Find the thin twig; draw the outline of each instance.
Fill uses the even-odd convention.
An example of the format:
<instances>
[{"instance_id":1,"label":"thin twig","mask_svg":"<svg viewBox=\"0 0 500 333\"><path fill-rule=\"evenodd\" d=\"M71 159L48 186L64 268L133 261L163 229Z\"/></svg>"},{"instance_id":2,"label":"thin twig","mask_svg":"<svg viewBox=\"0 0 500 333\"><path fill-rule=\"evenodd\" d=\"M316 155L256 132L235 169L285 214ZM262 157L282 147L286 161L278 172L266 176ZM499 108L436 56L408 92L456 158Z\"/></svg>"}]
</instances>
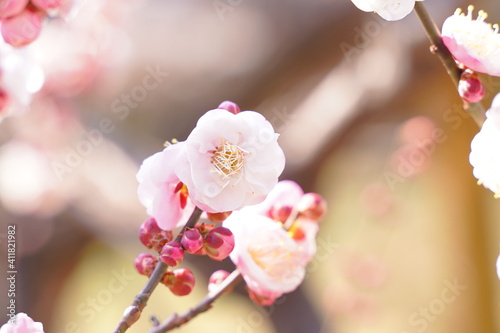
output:
<instances>
[{"instance_id":1,"label":"thin twig","mask_svg":"<svg viewBox=\"0 0 500 333\"><path fill-rule=\"evenodd\" d=\"M146 306L149 299L152 293L161 280L168 267L165 263L159 261L156 267L142 291L135 296L131 306L128 307L123 316L114 333L123 333L138 320L142 311ZM177 236L175 241L180 241L186 228L191 228L195 226L199 219L203 211L196 207L186 224L181 230Z\"/></svg>"},{"instance_id":2,"label":"thin twig","mask_svg":"<svg viewBox=\"0 0 500 333\"><path fill-rule=\"evenodd\" d=\"M242 276L236 268L214 291L208 293L206 296L198 305L181 315L175 313L160 325L152 326L150 333L162 333L167 332L186 323L198 315L208 310L212 307L212 303L216 300L227 290L229 290L238 284L242 280Z\"/></svg>"},{"instance_id":3,"label":"thin twig","mask_svg":"<svg viewBox=\"0 0 500 333\"><path fill-rule=\"evenodd\" d=\"M428 12L422 0L415 3L414 10L422 25L423 26L431 44L431 51L438 56L455 86L458 88L458 85L462 71L457 65L451 53L443 43L440 32L432 18ZM468 103L464 102L464 110L468 112L480 128L485 120L485 111L481 103Z\"/></svg>"}]
</instances>

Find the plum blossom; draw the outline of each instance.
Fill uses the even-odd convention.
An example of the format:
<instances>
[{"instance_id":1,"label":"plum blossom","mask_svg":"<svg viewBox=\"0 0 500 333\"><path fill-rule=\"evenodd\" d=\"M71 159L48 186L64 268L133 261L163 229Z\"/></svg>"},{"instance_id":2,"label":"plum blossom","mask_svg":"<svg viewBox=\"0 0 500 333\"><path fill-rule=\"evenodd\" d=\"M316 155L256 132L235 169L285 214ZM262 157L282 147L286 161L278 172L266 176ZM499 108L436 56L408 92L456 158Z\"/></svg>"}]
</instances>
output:
<instances>
[{"instance_id":1,"label":"plum blossom","mask_svg":"<svg viewBox=\"0 0 500 333\"><path fill-rule=\"evenodd\" d=\"M474 7L469 5L467 15L464 14L461 9L457 9L454 14L445 20L442 29L442 38L444 43L458 62L475 71L495 76L500 76L500 36L498 33L498 24L492 25L486 23L487 13L481 10L478 13L477 20L472 18Z\"/></svg>"},{"instance_id":2,"label":"plum blossom","mask_svg":"<svg viewBox=\"0 0 500 333\"><path fill-rule=\"evenodd\" d=\"M482 126L480 132L476 134L471 143L471 152L469 158L470 162L473 167L473 174L478 179L478 183L494 192L497 199L500 195L500 174L498 171L500 167L500 138L500 94L497 94L492 103L491 107L486 113L486 120Z\"/></svg>"},{"instance_id":3,"label":"plum blossom","mask_svg":"<svg viewBox=\"0 0 500 333\"><path fill-rule=\"evenodd\" d=\"M304 229L308 235L299 243L289 235L281 223L247 209L248 210L236 211L224 221L223 225L231 230L235 238L235 247L229 256L242 275L251 293L256 294L257 299L265 299L268 305L283 294L295 290L302 281L305 275L305 267L312 258L315 249L314 238L318 227ZM309 246L309 242L314 244Z\"/></svg>"},{"instance_id":4,"label":"plum blossom","mask_svg":"<svg viewBox=\"0 0 500 333\"><path fill-rule=\"evenodd\" d=\"M144 160L137 175L137 180L139 181L138 194L140 202L147 208L147 214L156 219L158 226L164 230L172 230L177 226L184 225L193 211L194 206L189 199L186 187L180 181L175 172L177 157L184 147L184 142L168 145L164 150L153 155Z\"/></svg>"},{"instance_id":5,"label":"plum blossom","mask_svg":"<svg viewBox=\"0 0 500 333\"><path fill-rule=\"evenodd\" d=\"M44 333L43 324L39 322L35 322L28 316L24 313L19 313L15 316L15 320L9 322L3 325L0 329L0 333Z\"/></svg>"},{"instance_id":6,"label":"plum blossom","mask_svg":"<svg viewBox=\"0 0 500 333\"><path fill-rule=\"evenodd\" d=\"M363 11L368 12L375 12L380 15L384 19L390 21L400 20L409 14L413 9L416 1L424 1L422 0L351 0L356 7Z\"/></svg>"},{"instance_id":7,"label":"plum blossom","mask_svg":"<svg viewBox=\"0 0 500 333\"><path fill-rule=\"evenodd\" d=\"M232 211L248 205L254 205L262 202L278 181L278 177L284 169L285 159L283 152L277 142L278 135L274 131L272 125L259 113L252 111L245 111L235 114L223 109L217 109L209 111L199 119L197 125L185 142L185 148L179 154L178 164L176 168L176 173L180 180L186 185L193 203L203 210L210 213Z\"/></svg>"}]
</instances>

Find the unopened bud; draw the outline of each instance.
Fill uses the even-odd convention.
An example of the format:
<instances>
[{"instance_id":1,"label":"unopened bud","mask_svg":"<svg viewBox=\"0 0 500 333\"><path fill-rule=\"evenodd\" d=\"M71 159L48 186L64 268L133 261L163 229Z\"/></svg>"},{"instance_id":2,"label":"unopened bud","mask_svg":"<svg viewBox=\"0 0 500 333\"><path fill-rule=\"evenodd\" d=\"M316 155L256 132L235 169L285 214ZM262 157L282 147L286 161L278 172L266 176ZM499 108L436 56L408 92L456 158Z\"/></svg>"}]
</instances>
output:
<instances>
[{"instance_id":1,"label":"unopened bud","mask_svg":"<svg viewBox=\"0 0 500 333\"><path fill-rule=\"evenodd\" d=\"M468 69L461 74L460 80L458 86L458 91L461 98L465 101L469 103L475 103L480 102L483 98L485 94L486 90L479 77L476 73Z\"/></svg>"},{"instance_id":2,"label":"unopened bud","mask_svg":"<svg viewBox=\"0 0 500 333\"><path fill-rule=\"evenodd\" d=\"M182 246L178 241L172 241L166 244L165 244L160 254L160 260L166 264L171 267L175 267L181 263L184 257L184 250Z\"/></svg>"},{"instance_id":3,"label":"unopened bud","mask_svg":"<svg viewBox=\"0 0 500 333\"><path fill-rule=\"evenodd\" d=\"M181 242L182 245L186 252L193 254L197 253L203 246L204 241L203 237L198 229L194 228L193 229L189 229L185 231L182 237Z\"/></svg>"},{"instance_id":4,"label":"unopened bud","mask_svg":"<svg viewBox=\"0 0 500 333\"><path fill-rule=\"evenodd\" d=\"M15 47L20 47L28 44L34 41L38 36L42 28L44 17L45 19L45 13L37 9L32 6L28 5L23 11L16 15L2 20L1 29L1 33L5 42Z\"/></svg>"},{"instance_id":5,"label":"unopened bud","mask_svg":"<svg viewBox=\"0 0 500 333\"><path fill-rule=\"evenodd\" d=\"M174 295L180 296L184 296L190 294L193 289L195 285L195 279L193 273L189 269L185 268L178 268L173 271L172 281L168 287Z\"/></svg>"},{"instance_id":6,"label":"unopened bud","mask_svg":"<svg viewBox=\"0 0 500 333\"><path fill-rule=\"evenodd\" d=\"M135 305L131 305L124 310L123 316L125 320L129 327L133 325L140 317L141 313L141 311L139 307Z\"/></svg>"},{"instance_id":7,"label":"unopened bud","mask_svg":"<svg viewBox=\"0 0 500 333\"><path fill-rule=\"evenodd\" d=\"M157 252L160 252L165 244L173 240L173 235L172 231L163 230L159 228L157 222L154 218L150 218L141 225L139 232L139 238L142 244L143 244L148 248L153 250Z\"/></svg>"},{"instance_id":8,"label":"unopened bud","mask_svg":"<svg viewBox=\"0 0 500 333\"><path fill-rule=\"evenodd\" d=\"M297 209L300 216L317 221L319 221L326 214L327 208L327 204L323 197L316 193L307 193L302 196L297 205Z\"/></svg>"},{"instance_id":9,"label":"unopened bud","mask_svg":"<svg viewBox=\"0 0 500 333\"><path fill-rule=\"evenodd\" d=\"M65 0L31 0L32 4L36 6L38 8L46 12L48 12L56 10L60 8L65 2Z\"/></svg>"},{"instance_id":10,"label":"unopened bud","mask_svg":"<svg viewBox=\"0 0 500 333\"><path fill-rule=\"evenodd\" d=\"M274 220L283 223L285 223L290 215L293 209L291 206L286 205L282 206L272 206L268 213L269 217Z\"/></svg>"},{"instance_id":11,"label":"unopened bud","mask_svg":"<svg viewBox=\"0 0 500 333\"><path fill-rule=\"evenodd\" d=\"M0 19L6 18L17 15L18 14L27 6L29 0L5 0L0 2Z\"/></svg>"},{"instance_id":12,"label":"unopened bud","mask_svg":"<svg viewBox=\"0 0 500 333\"><path fill-rule=\"evenodd\" d=\"M236 103L229 101L224 101L219 105L217 109L223 109L228 111L234 114L237 114L241 112L240 108L239 107Z\"/></svg>"},{"instance_id":13,"label":"unopened bud","mask_svg":"<svg viewBox=\"0 0 500 333\"><path fill-rule=\"evenodd\" d=\"M231 231L224 227L217 227L212 230L206 235L204 244L204 248L208 256L212 259L220 261L228 257L234 248L234 237Z\"/></svg>"},{"instance_id":14,"label":"unopened bud","mask_svg":"<svg viewBox=\"0 0 500 333\"><path fill-rule=\"evenodd\" d=\"M225 219L231 215L232 211L227 211L229 212L210 213L207 213L207 216L212 222L217 223L222 223Z\"/></svg>"},{"instance_id":15,"label":"unopened bud","mask_svg":"<svg viewBox=\"0 0 500 333\"><path fill-rule=\"evenodd\" d=\"M134 266L138 272L142 275L151 276L151 275L155 268L158 262L158 259L154 256L150 254L146 253L140 253L136 258L134 261Z\"/></svg>"},{"instance_id":16,"label":"unopened bud","mask_svg":"<svg viewBox=\"0 0 500 333\"><path fill-rule=\"evenodd\" d=\"M222 283L230 274L230 273L224 270L218 270L213 273L212 274L209 279L208 288L209 292L213 292L218 289L218 285ZM223 293L229 293L235 288L230 288Z\"/></svg>"}]
</instances>

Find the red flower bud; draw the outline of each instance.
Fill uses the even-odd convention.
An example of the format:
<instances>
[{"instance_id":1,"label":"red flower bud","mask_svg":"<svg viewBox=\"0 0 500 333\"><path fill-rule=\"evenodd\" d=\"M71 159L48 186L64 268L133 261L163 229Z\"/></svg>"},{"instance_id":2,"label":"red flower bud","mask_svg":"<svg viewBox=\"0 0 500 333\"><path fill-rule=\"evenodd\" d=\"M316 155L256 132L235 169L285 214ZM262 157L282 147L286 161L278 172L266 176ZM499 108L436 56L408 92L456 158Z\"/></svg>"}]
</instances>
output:
<instances>
[{"instance_id":1,"label":"red flower bud","mask_svg":"<svg viewBox=\"0 0 500 333\"><path fill-rule=\"evenodd\" d=\"M327 210L327 206L326 202L323 197L316 193L305 193L301 198L297 206L298 211L300 216L313 220L318 221L325 215Z\"/></svg>"},{"instance_id":2,"label":"red flower bud","mask_svg":"<svg viewBox=\"0 0 500 333\"><path fill-rule=\"evenodd\" d=\"M471 70L467 69L461 75L458 87L458 91L461 98L466 102L471 103L475 103L480 102L483 98L486 92L485 88L477 74Z\"/></svg>"},{"instance_id":3,"label":"red flower bud","mask_svg":"<svg viewBox=\"0 0 500 333\"><path fill-rule=\"evenodd\" d=\"M226 258L230 254L234 247L234 237L231 231L224 227L217 227L212 230L206 235L204 244L204 248L208 256L212 259L220 261Z\"/></svg>"},{"instance_id":4,"label":"red flower bud","mask_svg":"<svg viewBox=\"0 0 500 333\"><path fill-rule=\"evenodd\" d=\"M146 253L140 253L136 258L134 261L134 265L137 271L142 275L151 276L151 275L155 268L158 262L158 259L154 256L150 254Z\"/></svg>"},{"instance_id":5,"label":"red flower bud","mask_svg":"<svg viewBox=\"0 0 500 333\"><path fill-rule=\"evenodd\" d=\"M5 41L9 44L15 47L20 47L28 44L34 41L38 36L42 28L44 17L45 19L45 13L31 6L27 6L23 11L16 15L2 20L1 29L1 33Z\"/></svg>"},{"instance_id":6,"label":"red flower bud","mask_svg":"<svg viewBox=\"0 0 500 333\"><path fill-rule=\"evenodd\" d=\"M5 0L0 2L0 19L1 19L14 16L20 13L27 5L29 0Z\"/></svg>"},{"instance_id":7,"label":"red flower bud","mask_svg":"<svg viewBox=\"0 0 500 333\"><path fill-rule=\"evenodd\" d=\"M274 206L269 210L268 214L270 218L276 221L278 221L284 224L290 215L293 209L291 206Z\"/></svg>"},{"instance_id":8,"label":"red flower bud","mask_svg":"<svg viewBox=\"0 0 500 333\"><path fill-rule=\"evenodd\" d=\"M174 270L172 275L170 284L168 286L171 291L174 295L181 296L189 295L194 288L195 284L195 279L193 273L189 269L185 268L179 268Z\"/></svg>"},{"instance_id":9,"label":"red flower bud","mask_svg":"<svg viewBox=\"0 0 500 333\"><path fill-rule=\"evenodd\" d=\"M181 241L181 243L186 252L193 254L197 253L203 247L203 243L204 243L203 237L198 229L194 228L192 229L186 230L183 235Z\"/></svg>"},{"instance_id":10,"label":"red flower bud","mask_svg":"<svg viewBox=\"0 0 500 333\"><path fill-rule=\"evenodd\" d=\"M169 242L173 239L173 235L172 231L169 231L160 229L155 219L154 218L150 218L141 225L139 232L139 239L148 249L152 249L157 252L160 252L165 244Z\"/></svg>"},{"instance_id":11,"label":"red flower bud","mask_svg":"<svg viewBox=\"0 0 500 333\"><path fill-rule=\"evenodd\" d=\"M182 261L184 257L184 250L182 246L178 241L172 241L166 244L165 244L160 254L160 260L169 266L172 267L179 265Z\"/></svg>"},{"instance_id":12,"label":"red flower bud","mask_svg":"<svg viewBox=\"0 0 500 333\"><path fill-rule=\"evenodd\" d=\"M239 107L236 103L229 101L224 101L219 105L217 109L223 109L228 111L234 114L237 114L241 112L240 108Z\"/></svg>"},{"instance_id":13,"label":"red flower bud","mask_svg":"<svg viewBox=\"0 0 500 333\"><path fill-rule=\"evenodd\" d=\"M219 284L223 282L230 274L230 273L224 270L218 270L213 273L212 274L209 279L208 288L209 292L213 292L217 289ZM225 293L229 293L233 290L226 290Z\"/></svg>"}]
</instances>

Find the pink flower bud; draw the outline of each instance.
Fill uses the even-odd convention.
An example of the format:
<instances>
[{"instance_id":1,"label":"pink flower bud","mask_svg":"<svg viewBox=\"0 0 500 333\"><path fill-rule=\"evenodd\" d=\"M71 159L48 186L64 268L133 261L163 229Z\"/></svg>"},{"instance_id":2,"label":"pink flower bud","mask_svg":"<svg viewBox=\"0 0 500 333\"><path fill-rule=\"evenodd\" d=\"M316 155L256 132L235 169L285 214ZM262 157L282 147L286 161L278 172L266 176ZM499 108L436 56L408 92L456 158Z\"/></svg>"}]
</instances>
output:
<instances>
[{"instance_id":1,"label":"pink flower bud","mask_svg":"<svg viewBox=\"0 0 500 333\"><path fill-rule=\"evenodd\" d=\"M64 0L31 0L32 4L44 11L47 12L58 9L67 1Z\"/></svg>"},{"instance_id":2,"label":"pink flower bud","mask_svg":"<svg viewBox=\"0 0 500 333\"><path fill-rule=\"evenodd\" d=\"M17 15L18 14L27 6L29 0L6 0L0 2L0 19L6 18Z\"/></svg>"},{"instance_id":3,"label":"pink flower bud","mask_svg":"<svg viewBox=\"0 0 500 333\"><path fill-rule=\"evenodd\" d=\"M148 249L152 249L157 252L160 252L165 244L173 240L173 235L172 231L163 230L159 228L157 222L154 218L150 218L141 225L139 232L139 238L142 244L144 244Z\"/></svg>"},{"instance_id":4,"label":"pink flower bud","mask_svg":"<svg viewBox=\"0 0 500 333\"><path fill-rule=\"evenodd\" d=\"M1 29L1 33L5 41L15 47L20 47L28 44L34 41L38 36L42 28L45 13L31 6L27 6L22 12L15 16L2 20Z\"/></svg>"},{"instance_id":5,"label":"pink flower bud","mask_svg":"<svg viewBox=\"0 0 500 333\"><path fill-rule=\"evenodd\" d=\"M161 281L159 281L165 285L165 286L170 287L173 283L175 278L173 272L171 271L166 271L162 277Z\"/></svg>"},{"instance_id":6,"label":"pink flower bud","mask_svg":"<svg viewBox=\"0 0 500 333\"><path fill-rule=\"evenodd\" d=\"M154 256L150 254L146 253L140 253L136 258L134 261L134 265L137 271L142 275L151 276L151 275L155 268L158 262L158 259Z\"/></svg>"},{"instance_id":7,"label":"pink flower bud","mask_svg":"<svg viewBox=\"0 0 500 333\"><path fill-rule=\"evenodd\" d=\"M203 237L198 229L194 228L192 229L186 230L183 235L181 241L181 243L186 252L193 254L197 253L203 246L203 241L204 243Z\"/></svg>"},{"instance_id":8,"label":"pink flower bud","mask_svg":"<svg viewBox=\"0 0 500 333\"><path fill-rule=\"evenodd\" d=\"M459 82L458 89L459 94L461 98L465 101L469 103L475 103L480 102L483 98L485 94L485 88L477 74L469 69L466 69L462 74Z\"/></svg>"},{"instance_id":9,"label":"pink flower bud","mask_svg":"<svg viewBox=\"0 0 500 333\"><path fill-rule=\"evenodd\" d=\"M228 211L230 212L211 213L207 213L207 216L212 222L217 223L222 223L225 219L231 215L232 211Z\"/></svg>"},{"instance_id":10,"label":"pink flower bud","mask_svg":"<svg viewBox=\"0 0 500 333\"><path fill-rule=\"evenodd\" d=\"M271 207L268 213L269 217L274 220L283 223L287 220L291 213L293 209L291 206L287 205L276 205Z\"/></svg>"},{"instance_id":11,"label":"pink flower bud","mask_svg":"<svg viewBox=\"0 0 500 333\"><path fill-rule=\"evenodd\" d=\"M274 298L270 298L256 294L256 293L249 289L248 290L249 296L252 301L259 305L264 306L269 306L273 305L276 299Z\"/></svg>"},{"instance_id":12,"label":"pink flower bud","mask_svg":"<svg viewBox=\"0 0 500 333\"><path fill-rule=\"evenodd\" d=\"M2 112L5 109L9 102L9 95L4 89L0 88L0 118Z\"/></svg>"},{"instance_id":13,"label":"pink flower bud","mask_svg":"<svg viewBox=\"0 0 500 333\"><path fill-rule=\"evenodd\" d=\"M210 258L215 260L220 261L226 258L231 253L234 248L234 237L231 231L224 227L217 227L212 230L206 235L204 244L204 248L207 254Z\"/></svg>"},{"instance_id":14,"label":"pink flower bud","mask_svg":"<svg viewBox=\"0 0 500 333\"><path fill-rule=\"evenodd\" d=\"M224 101L216 108L219 109L223 109L228 111L234 114L237 114L241 112L240 108L239 107L236 103L229 101Z\"/></svg>"},{"instance_id":15,"label":"pink flower bud","mask_svg":"<svg viewBox=\"0 0 500 333\"><path fill-rule=\"evenodd\" d=\"M179 265L182 261L184 257L184 250L182 246L179 242L175 241L168 242L170 243L165 244L161 252L160 256L160 260L169 266L173 267Z\"/></svg>"},{"instance_id":16,"label":"pink flower bud","mask_svg":"<svg viewBox=\"0 0 500 333\"><path fill-rule=\"evenodd\" d=\"M297 208L300 216L313 220L318 221L325 215L327 210L327 206L326 202L323 197L316 193L305 193L301 198L297 205Z\"/></svg>"},{"instance_id":17,"label":"pink flower bud","mask_svg":"<svg viewBox=\"0 0 500 333\"><path fill-rule=\"evenodd\" d=\"M168 286L171 291L174 295L180 296L184 296L190 294L193 289L195 285L195 279L193 273L189 269L185 268L178 268L173 271L173 276Z\"/></svg>"},{"instance_id":18,"label":"pink flower bud","mask_svg":"<svg viewBox=\"0 0 500 333\"><path fill-rule=\"evenodd\" d=\"M230 274L230 273L224 270L218 270L213 273L212 274L209 279L208 288L209 292L213 292L217 289L219 284L223 282ZM229 293L231 292L233 288L230 288L223 293Z\"/></svg>"}]
</instances>

